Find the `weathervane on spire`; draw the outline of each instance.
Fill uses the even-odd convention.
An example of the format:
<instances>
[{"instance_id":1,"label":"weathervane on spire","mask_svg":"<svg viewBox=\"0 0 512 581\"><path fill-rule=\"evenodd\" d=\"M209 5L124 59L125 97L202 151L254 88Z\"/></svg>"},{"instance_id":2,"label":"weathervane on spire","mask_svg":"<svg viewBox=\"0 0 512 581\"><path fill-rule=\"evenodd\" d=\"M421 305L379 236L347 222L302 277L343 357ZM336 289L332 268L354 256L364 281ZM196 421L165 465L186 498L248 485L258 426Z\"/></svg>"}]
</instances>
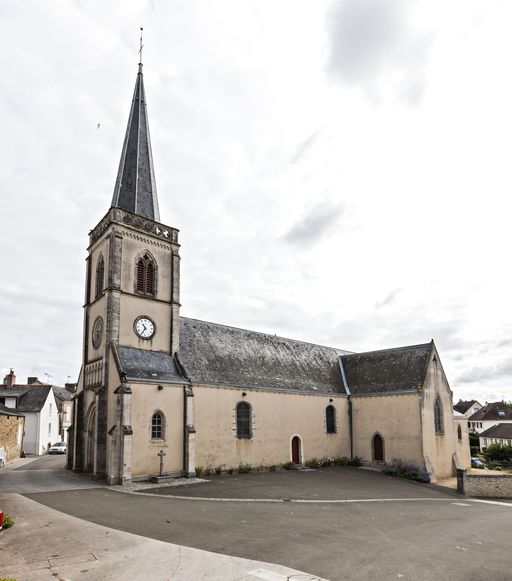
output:
<instances>
[{"instance_id":1,"label":"weathervane on spire","mask_svg":"<svg viewBox=\"0 0 512 581\"><path fill-rule=\"evenodd\" d=\"M142 26L140 29L140 48L138 52L139 52L139 65L142 65L142 58L143 40L142 36L143 30Z\"/></svg>"}]
</instances>

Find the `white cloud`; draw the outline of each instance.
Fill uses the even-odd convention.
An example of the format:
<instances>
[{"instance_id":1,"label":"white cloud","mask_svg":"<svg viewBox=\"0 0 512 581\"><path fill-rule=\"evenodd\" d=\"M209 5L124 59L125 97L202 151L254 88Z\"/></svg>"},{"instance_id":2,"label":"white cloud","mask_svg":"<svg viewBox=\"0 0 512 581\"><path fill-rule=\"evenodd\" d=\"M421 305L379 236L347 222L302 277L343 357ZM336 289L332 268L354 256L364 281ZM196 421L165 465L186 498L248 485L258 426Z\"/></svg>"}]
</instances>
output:
<instances>
[{"instance_id":1,"label":"white cloud","mask_svg":"<svg viewBox=\"0 0 512 581\"><path fill-rule=\"evenodd\" d=\"M411 19L410 14L414 9L416 4L415 0L334 0L328 15L327 24L329 35L329 61L328 66L330 73L348 84L361 87L374 98L380 98L388 85L397 97L411 104L417 104L422 97L425 81L425 69L432 40L432 34L424 31Z\"/></svg>"}]
</instances>

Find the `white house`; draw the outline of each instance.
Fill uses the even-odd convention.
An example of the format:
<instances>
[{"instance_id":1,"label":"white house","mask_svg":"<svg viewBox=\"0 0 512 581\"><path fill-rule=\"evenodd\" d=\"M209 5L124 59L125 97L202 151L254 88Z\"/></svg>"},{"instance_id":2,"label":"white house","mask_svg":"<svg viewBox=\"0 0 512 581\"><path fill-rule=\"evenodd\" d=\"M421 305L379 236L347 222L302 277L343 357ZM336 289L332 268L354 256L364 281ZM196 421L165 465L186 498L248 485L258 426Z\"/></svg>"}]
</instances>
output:
<instances>
[{"instance_id":1,"label":"white house","mask_svg":"<svg viewBox=\"0 0 512 581\"><path fill-rule=\"evenodd\" d=\"M458 403L453 406L455 411L459 413L466 418L468 418L479 410L483 407L478 401L474 400L470 400L464 401L460 399Z\"/></svg>"},{"instance_id":2,"label":"white house","mask_svg":"<svg viewBox=\"0 0 512 581\"><path fill-rule=\"evenodd\" d=\"M59 432L59 413L57 403L51 385L39 383L36 378L29 378L28 384L15 384L16 377L12 369L0 386L0 403L23 414L25 418L25 424L23 442L23 449L26 454L45 454L49 446L61 440ZM32 383L30 379L36 379Z\"/></svg>"},{"instance_id":3,"label":"white house","mask_svg":"<svg viewBox=\"0 0 512 581\"><path fill-rule=\"evenodd\" d=\"M505 423L512 423L512 406L504 402L495 402L489 403L477 411L468 418L468 426L470 431L476 432L479 434L498 424Z\"/></svg>"},{"instance_id":4,"label":"white house","mask_svg":"<svg viewBox=\"0 0 512 581\"><path fill-rule=\"evenodd\" d=\"M482 432L479 436L480 448L481 450L493 444L497 444L505 446L512 446L512 423L500 423Z\"/></svg>"}]
</instances>

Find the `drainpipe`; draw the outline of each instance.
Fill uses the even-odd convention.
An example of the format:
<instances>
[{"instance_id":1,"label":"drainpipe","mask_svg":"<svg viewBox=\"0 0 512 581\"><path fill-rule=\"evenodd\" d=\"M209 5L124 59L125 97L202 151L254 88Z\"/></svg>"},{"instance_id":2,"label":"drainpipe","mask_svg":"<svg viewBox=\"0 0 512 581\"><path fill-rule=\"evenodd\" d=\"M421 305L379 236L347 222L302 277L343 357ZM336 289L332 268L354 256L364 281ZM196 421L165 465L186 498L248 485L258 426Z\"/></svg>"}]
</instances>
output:
<instances>
[{"instance_id":1,"label":"drainpipe","mask_svg":"<svg viewBox=\"0 0 512 581\"><path fill-rule=\"evenodd\" d=\"M352 460L354 456L353 443L353 414L351 394L347 381L343 365L342 356L339 356L339 365L343 383L346 392L348 396L348 413L349 429L350 451L350 459Z\"/></svg>"},{"instance_id":2,"label":"drainpipe","mask_svg":"<svg viewBox=\"0 0 512 581\"><path fill-rule=\"evenodd\" d=\"M183 389L183 477L188 478L189 449L188 426L188 386L184 384Z\"/></svg>"}]
</instances>

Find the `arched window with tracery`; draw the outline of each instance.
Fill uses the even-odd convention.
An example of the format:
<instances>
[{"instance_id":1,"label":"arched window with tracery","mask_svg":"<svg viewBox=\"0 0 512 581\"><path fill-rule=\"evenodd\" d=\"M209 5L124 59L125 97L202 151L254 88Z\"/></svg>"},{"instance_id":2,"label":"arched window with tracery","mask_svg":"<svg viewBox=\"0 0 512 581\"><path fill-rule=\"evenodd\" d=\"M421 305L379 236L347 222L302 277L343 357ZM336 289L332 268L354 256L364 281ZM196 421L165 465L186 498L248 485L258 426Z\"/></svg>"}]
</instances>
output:
<instances>
[{"instance_id":1,"label":"arched window with tracery","mask_svg":"<svg viewBox=\"0 0 512 581\"><path fill-rule=\"evenodd\" d=\"M240 438L252 438L251 413L251 406L247 401L242 401L237 404L236 409L236 415L237 437Z\"/></svg>"},{"instance_id":2,"label":"arched window with tracery","mask_svg":"<svg viewBox=\"0 0 512 581\"><path fill-rule=\"evenodd\" d=\"M334 406L328 405L325 410L326 428L326 433L331 434L336 433L336 411Z\"/></svg>"},{"instance_id":3,"label":"arched window with tracery","mask_svg":"<svg viewBox=\"0 0 512 581\"><path fill-rule=\"evenodd\" d=\"M435 400L434 409L434 416L435 430L436 434L443 434L444 431L443 428L442 407L439 395L437 395Z\"/></svg>"},{"instance_id":4,"label":"arched window with tracery","mask_svg":"<svg viewBox=\"0 0 512 581\"><path fill-rule=\"evenodd\" d=\"M158 411L152 415L151 424L151 439L164 439L165 421L163 413Z\"/></svg>"},{"instance_id":5,"label":"arched window with tracery","mask_svg":"<svg viewBox=\"0 0 512 581\"><path fill-rule=\"evenodd\" d=\"M97 264L96 268L95 289L95 299L99 298L103 294L104 280L104 262L103 255L100 254Z\"/></svg>"},{"instance_id":6,"label":"arched window with tracery","mask_svg":"<svg viewBox=\"0 0 512 581\"><path fill-rule=\"evenodd\" d=\"M136 292L147 295L154 296L156 292L156 266L152 257L147 253L138 259L136 266Z\"/></svg>"}]
</instances>

